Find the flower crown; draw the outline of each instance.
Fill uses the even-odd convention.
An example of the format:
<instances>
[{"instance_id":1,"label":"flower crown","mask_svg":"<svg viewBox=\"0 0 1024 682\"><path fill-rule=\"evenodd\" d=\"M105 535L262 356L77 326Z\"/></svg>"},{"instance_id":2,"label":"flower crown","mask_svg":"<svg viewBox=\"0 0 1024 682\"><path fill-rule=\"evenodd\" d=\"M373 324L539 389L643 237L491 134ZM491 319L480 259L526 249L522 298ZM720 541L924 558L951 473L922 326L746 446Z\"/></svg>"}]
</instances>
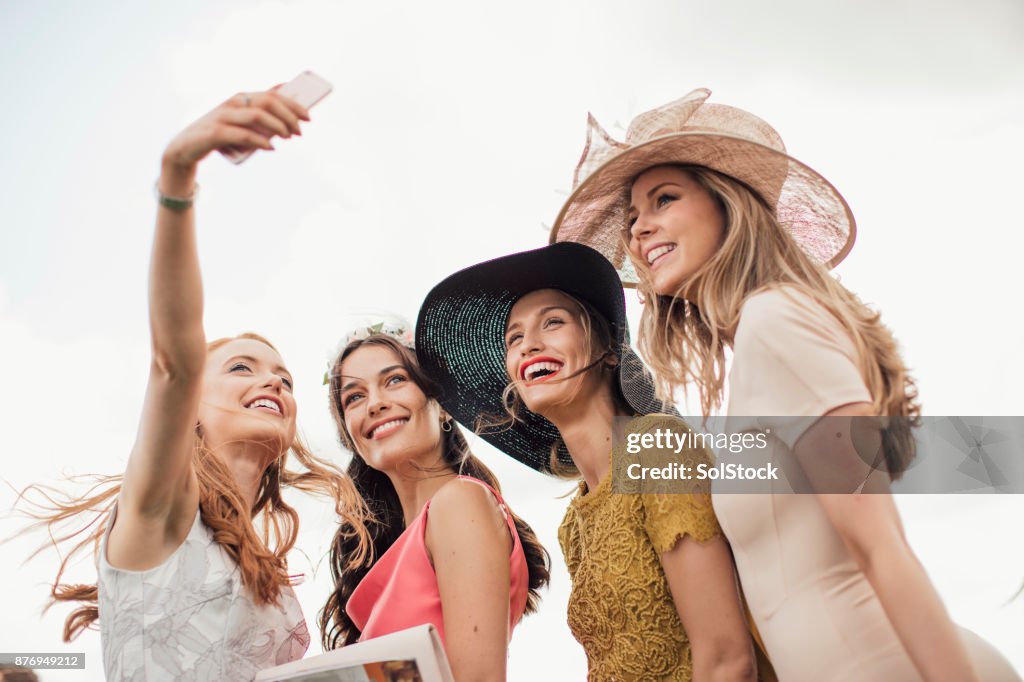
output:
<instances>
[{"instance_id":1,"label":"flower crown","mask_svg":"<svg viewBox=\"0 0 1024 682\"><path fill-rule=\"evenodd\" d=\"M413 329L408 323L400 320L393 322L382 321L375 324L356 328L346 335L341 345L341 350L357 341L362 341L376 335L382 335L390 337L402 345L411 350L415 349ZM328 360L328 369L323 376L323 385L329 384L333 360Z\"/></svg>"},{"instance_id":2,"label":"flower crown","mask_svg":"<svg viewBox=\"0 0 1024 682\"><path fill-rule=\"evenodd\" d=\"M346 346L356 341L362 341L374 335L387 335L410 349L415 349L413 331L411 326L403 322L397 322L391 323L383 321L369 326L356 328L345 337L344 344Z\"/></svg>"}]
</instances>

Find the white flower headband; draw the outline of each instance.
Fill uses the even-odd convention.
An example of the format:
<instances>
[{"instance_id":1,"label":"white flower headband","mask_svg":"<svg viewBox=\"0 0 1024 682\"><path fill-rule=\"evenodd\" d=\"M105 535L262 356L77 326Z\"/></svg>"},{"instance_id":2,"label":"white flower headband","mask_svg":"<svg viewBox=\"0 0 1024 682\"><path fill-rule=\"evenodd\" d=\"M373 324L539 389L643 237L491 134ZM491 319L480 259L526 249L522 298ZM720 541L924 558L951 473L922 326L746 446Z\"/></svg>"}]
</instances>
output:
<instances>
[{"instance_id":1,"label":"white flower headband","mask_svg":"<svg viewBox=\"0 0 1024 682\"><path fill-rule=\"evenodd\" d=\"M391 337L409 349L414 349L414 338L411 326L403 322L388 323L383 321L373 325L357 328L349 333L343 342L345 346L357 341L362 341L374 335L385 335Z\"/></svg>"},{"instance_id":2,"label":"white flower headband","mask_svg":"<svg viewBox=\"0 0 1024 682\"><path fill-rule=\"evenodd\" d=\"M361 341L376 335L382 335L390 337L411 350L415 349L413 327L401 319L393 322L382 321L372 325L358 327L351 331L345 336L341 345L342 350L354 342ZM338 356L337 352L332 359L328 360L328 368L323 377L323 385L329 384L333 360Z\"/></svg>"}]
</instances>

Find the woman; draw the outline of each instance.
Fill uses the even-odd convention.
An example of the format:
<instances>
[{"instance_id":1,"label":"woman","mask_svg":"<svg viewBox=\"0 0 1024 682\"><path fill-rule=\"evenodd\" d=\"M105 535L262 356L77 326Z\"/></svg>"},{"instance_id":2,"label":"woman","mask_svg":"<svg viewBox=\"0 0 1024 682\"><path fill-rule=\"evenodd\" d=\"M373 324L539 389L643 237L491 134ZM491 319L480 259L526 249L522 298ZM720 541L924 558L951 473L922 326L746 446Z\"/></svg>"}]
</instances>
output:
<instances>
[{"instance_id":1,"label":"woman","mask_svg":"<svg viewBox=\"0 0 1024 682\"><path fill-rule=\"evenodd\" d=\"M575 188L553 227L553 239L578 241L599 247L618 265L624 282L637 285L645 301L639 346L655 372L663 395L692 381L707 415L724 400L726 348L733 350L726 411L733 425L755 415L770 435L764 456L820 493L863 491L883 494L729 495L714 493L715 510L732 547L742 584L767 651L781 679L862 680L1018 679L1008 664L980 639L957 631L906 540L887 485L905 469L914 453L908 430L920 413L916 392L892 336L876 315L827 272L849 252L855 235L853 216L840 194L819 174L787 155L778 134L763 121L740 109L704 103L710 92L698 89L682 99L641 115L631 123L625 144L615 142L592 121L587 150L576 171ZM860 459L849 436L852 417L897 416L894 428L868 435L884 444L885 465L873 467Z\"/></svg>"},{"instance_id":2,"label":"woman","mask_svg":"<svg viewBox=\"0 0 1024 682\"><path fill-rule=\"evenodd\" d=\"M65 499L37 516L52 527L87 511L106 513L106 523L90 524L97 529L64 558L52 591L55 601L84 601L66 620L64 638L68 642L99 618L106 679L251 679L260 669L302 658L309 642L308 630L287 571L286 556L298 536L298 515L281 497L285 485L331 497L338 514L357 522L358 498L339 470L309 453L296 436L296 409L291 376L273 345L253 333L206 343L202 320L203 301L195 235L193 202L197 164L215 148L271 149L270 137L299 134L299 120L310 120L304 107L273 92L235 95L181 132L166 148L157 187L159 204L149 283L149 309L153 353L139 431L123 476L101 479L114 485L86 499ZM99 541L99 574L96 586L63 585L60 578L76 550ZM301 473L285 468L290 451L302 467Z\"/></svg>"},{"instance_id":3,"label":"woman","mask_svg":"<svg viewBox=\"0 0 1024 682\"><path fill-rule=\"evenodd\" d=\"M440 633L456 680L505 680L508 642L520 617L537 609L538 590L548 582L548 556L529 526L505 507L494 475L470 452L465 438L437 402L437 389L418 366L410 335L403 328L380 324L356 333L341 350L329 374L331 408L343 445L354 453L347 471L374 518L365 525L341 524L330 553L336 587L319 618L325 650L431 622ZM353 554L366 558L359 563L348 561Z\"/></svg>"},{"instance_id":4,"label":"woman","mask_svg":"<svg viewBox=\"0 0 1024 682\"><path fill-rule=\"evenodd\" d=\"M629 348L624 299L615 269L595 250L576 244L558 244L481 263L448 277L429 293L422 306L417 327L417 346L423 368L443 387L442 405L463 424L476 424L482 436L507 454L542 473L566 473L581 481L558 533L573 583L568 618L574 635L587 652L589 680L754 680L760 667L763 679L774 679L763 660L757 665L728 549L706 495L612 494L612 431L615 418L664 412L638 358ZM708 462L703 449L684 452L690 463ZM643 418L637 428L655 427L657 418ZM496 426L494 416L507 410L512 416Z\"/></svg>"}]
</instances>

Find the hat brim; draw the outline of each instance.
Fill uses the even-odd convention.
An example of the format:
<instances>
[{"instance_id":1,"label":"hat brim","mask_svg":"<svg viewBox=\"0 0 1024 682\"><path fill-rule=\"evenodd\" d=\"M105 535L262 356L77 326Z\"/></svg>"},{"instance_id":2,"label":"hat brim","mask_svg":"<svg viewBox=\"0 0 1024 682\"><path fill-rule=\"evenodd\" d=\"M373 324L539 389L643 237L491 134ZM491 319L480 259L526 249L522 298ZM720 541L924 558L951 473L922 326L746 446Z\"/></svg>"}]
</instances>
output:
<instances>
[{"instance_id":1,"label":"hat brim","mask_svg":"<svg viewBox=\"0 0 1024 682\"><path fill-rule=\"evenodd\" d=\"M565 242L484 262L455 273L436 285L422 302L416 326L416 350L420 366L441 388L441 405L457 421L505 453L536 470L550 474L551 445L560 437L558 431L547 419L524 408L515 423L506 428L479 428L481 423L506 416L501 397L509 381L505 368L505 328L511 308L524 294L540 289L557 289L587 302L609 321L620 353L619 380L632 382L623 395L638 414L665 411L665 406L656 399L653 385L638 356L629 347L624 295L615 268L599 252L578 243ZM565 464L572 463L563 447L558 458Z\"/></svg>"},{"instance_id":2,"label":"hat brim","mask_svg":"<svg viewBox=\"0 0 1024 682\"><path fill-rule=\"evenodd\" d=\"M741 137L698 131L687 131L662 136L624 150L600 166L580 183L565 202L552 227L550 242L574 241L599 250L617 269L623 285L635 288L638 278L626 252L623 231L626 225L630 186L637 176L652 167L662 165L690 165L703 166L742 181L773 209L780 223L811 258L831 268L843 260L852 248L856 234L855 220L847 202L833 185L813 169L787 154Z\"/></svg>"}]
</instances>

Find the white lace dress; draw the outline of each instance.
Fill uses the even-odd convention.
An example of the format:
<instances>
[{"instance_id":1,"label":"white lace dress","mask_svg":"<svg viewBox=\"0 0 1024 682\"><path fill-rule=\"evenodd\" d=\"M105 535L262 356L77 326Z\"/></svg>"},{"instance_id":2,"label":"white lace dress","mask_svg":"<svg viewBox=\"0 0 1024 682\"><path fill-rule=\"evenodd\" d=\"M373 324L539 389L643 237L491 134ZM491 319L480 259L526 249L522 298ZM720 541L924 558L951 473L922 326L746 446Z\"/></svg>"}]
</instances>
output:
<instances>
[{"instance_id":1,"label":"white lace dress","mask_svg":"<svg viewBox=\"0 0 1024 682\"><path fill-rule=\"evenodd\" d=\"M106 559L106 545L113 516L102 541L99 566L99 617L105 673L108 680L250 681L259 670L302 658L311 639L301 608L290 586L283 589L279 605L257 606L243 587L237 565L214 539L212 531L204 524L198 511L184 543L161 565L145 571L122 570L111 566Z\"/></svg>"}]
</instances>

